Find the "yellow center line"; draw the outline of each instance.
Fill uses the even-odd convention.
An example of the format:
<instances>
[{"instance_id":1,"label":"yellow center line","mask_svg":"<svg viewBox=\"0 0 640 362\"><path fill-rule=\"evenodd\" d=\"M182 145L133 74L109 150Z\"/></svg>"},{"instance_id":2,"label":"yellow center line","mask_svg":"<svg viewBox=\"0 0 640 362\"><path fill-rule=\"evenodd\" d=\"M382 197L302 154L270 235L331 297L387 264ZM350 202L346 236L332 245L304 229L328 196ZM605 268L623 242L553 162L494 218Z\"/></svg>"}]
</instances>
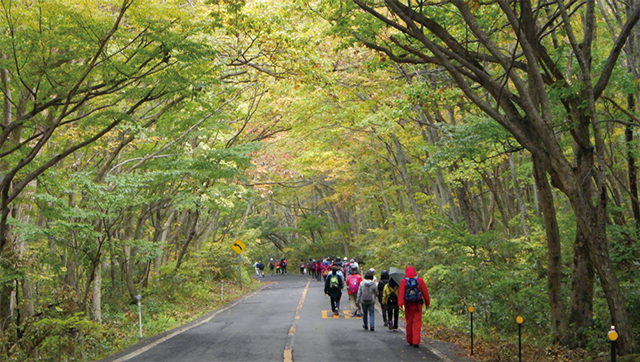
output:
<instances>
[{"instance_id":1,"label":"yellow center line","mask_svg":"<svg viewBox=\"0 0 640 362\"><path fill-rule=\"evenodd\" d=\"M295 314L294 320L290 329L288 333L288 336L283 355L283 362L293 362L293 337L295 333L296 329L295 325L296 321L300 318L300 314L302 310L307 293L310 283L309 279L307 283L303 292Z\"/></svg>"}]
</instances>

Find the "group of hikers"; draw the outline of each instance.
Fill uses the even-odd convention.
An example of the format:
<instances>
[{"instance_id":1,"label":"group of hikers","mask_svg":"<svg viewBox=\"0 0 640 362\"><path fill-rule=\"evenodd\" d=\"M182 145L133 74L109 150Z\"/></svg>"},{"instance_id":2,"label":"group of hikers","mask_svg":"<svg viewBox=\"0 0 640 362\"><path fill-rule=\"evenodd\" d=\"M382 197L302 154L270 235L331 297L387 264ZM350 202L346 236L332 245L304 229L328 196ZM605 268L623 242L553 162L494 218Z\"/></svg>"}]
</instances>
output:
<instances>
[{"instance_id":1,"label":"group of hikers","mask_svg":"<svg viewBox=\"0 0 640 362\"><path fill-rule=\"evenodd\" d=\"M273 276L275 270L275 274L280 274L287 275L287 261L285 257L275 262L271 257L268 264L269 271L271 276ZM265 264L259 260L254 263L255 272L258 277L264 277Z\"/></svg>"},{"instance_id":2,"label":"group of hikers","mask_svg":"<svg viewBox=\"0 0 640 362\"><path fill-rule=\"evenodd\" d=\"M338 258L333 259L333 258L328 257L318 261L310 259L307 263L302 258L299 265L301 275L307 273L311 276L312 280L321 281L325 281L326 276L331 272L331 267L335 264L339 264L341 269L340 271L341 273L345 270L351 265L355 265L358 270L359 275L360 273L359 265L353 258L348 262L346 256L342 261Z\"/></svg>"},{"instance_id":3,"label":"group of hikers","mask_svg":"<svg viewBox=\"0 0 640 362\"><path fill-rule=\"evenodd\" d=\"M406 336L407 344L419 349L423 307L427 308L430 303L428 289L423 279L419 277L412 266L408 266L405 270L404 276L399 283L386 270L381 272L380 281L376 280L375 269L369 269L362 277L359 265L353 259L348 262L336 258L332 260L324 260L322 264L326 269L325 261L330 265L326 274L321 273L324 279L324 293L330 297L331 309L335 315L339 315L341 297L344 289L348 292L351 316L362 316L363 329L373 331L375 330L375 300L379 302L381 306L384 326L394 331L398 329L398 320L399 310L404 310L406 322Z\"/></svg>"},{"instance_id":4,"label":"group of hikers","mask_svg":"<svg viewBox=\"0 0 640 362\"><path fill-rule=\"evenodd\" d=\"M324 293L330 297L331 309L335 316L339 315L340 302L344 289L348 293L351 317L362 317L363 329L375 332L375 305L376 299L380 303L383 319L383 325L393 331L398 330L398 318L400 309L404 311L406 322L406 336L407 344L419 349L423 307L427 308L430 303L430 299L427 287L423 279L417 276L415 269L410 265L405 269L404 276L399 282L390 276L389 271L382 271L378 282L373 268L363 274L356 260L336 257L305 261L301 259L299 265L300 275L309 274L312 280L324 282ZM271 257L268 266L271 275L278 274L287 274L287 260L283 258L277 262ZM265 264L258 260L254 265L257 277L264 277Z\"/></svg>"}]
</instances>

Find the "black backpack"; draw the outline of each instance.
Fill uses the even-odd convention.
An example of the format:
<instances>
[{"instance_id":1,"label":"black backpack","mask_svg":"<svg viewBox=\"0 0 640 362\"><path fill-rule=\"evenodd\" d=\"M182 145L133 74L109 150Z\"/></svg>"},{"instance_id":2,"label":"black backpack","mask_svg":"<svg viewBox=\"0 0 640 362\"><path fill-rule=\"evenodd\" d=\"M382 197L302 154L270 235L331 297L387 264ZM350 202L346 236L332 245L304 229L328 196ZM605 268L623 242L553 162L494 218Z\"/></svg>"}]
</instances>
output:
<instances>
[{"instance_id":1,"label":"black backpack","mask_svg":"<svg viewBox=\"0 0 640 362\"><path fill-rule=\"evenodd\" d=\"M391 293L389 296L387 305L392 306L397 306L398 304L398 296L395 291L391 291Z\"/></svg>"}]
</instances>

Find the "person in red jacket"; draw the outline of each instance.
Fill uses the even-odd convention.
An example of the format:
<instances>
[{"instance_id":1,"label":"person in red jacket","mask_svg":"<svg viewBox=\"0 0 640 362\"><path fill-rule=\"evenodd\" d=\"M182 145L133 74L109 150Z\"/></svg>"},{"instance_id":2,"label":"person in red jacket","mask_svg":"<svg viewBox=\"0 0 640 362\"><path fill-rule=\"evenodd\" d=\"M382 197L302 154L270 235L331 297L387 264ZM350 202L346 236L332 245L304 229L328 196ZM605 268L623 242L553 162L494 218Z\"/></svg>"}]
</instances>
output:
<instances>
[{"instance_id":1,"label":"person in red jacket","mask_svg":"<svg viewBox=\"0 0 640 362\"><path fill-rule=\"evenodd\" d=\"M399 287L398 306L405 311L406 327L406 336L407 342L415 348L419 348L421 334L420 336L422 317L422 311L423 305L427 308L430 303L429 293L426 285L423 279L417 276L415 269L411 266L407 266L405 273L405 277L401 282ZM410 287L415 283L418 285L414 288Z\"/></svg>"},{"instance_id":2,"label":"person in red jacket","mask_svg":"<svg viewBox=\"0 0 640 362\"><path fill-rule=\"evenodd\" d=\"M346 283L347 285L350 304L351 313L351 317L362 316L360 303L357 303L357 296L360 284L363 280L362 276L358 273L358 269L353 265L349 270L349 275L347 276Z\"/></svg>"}]
</instances>

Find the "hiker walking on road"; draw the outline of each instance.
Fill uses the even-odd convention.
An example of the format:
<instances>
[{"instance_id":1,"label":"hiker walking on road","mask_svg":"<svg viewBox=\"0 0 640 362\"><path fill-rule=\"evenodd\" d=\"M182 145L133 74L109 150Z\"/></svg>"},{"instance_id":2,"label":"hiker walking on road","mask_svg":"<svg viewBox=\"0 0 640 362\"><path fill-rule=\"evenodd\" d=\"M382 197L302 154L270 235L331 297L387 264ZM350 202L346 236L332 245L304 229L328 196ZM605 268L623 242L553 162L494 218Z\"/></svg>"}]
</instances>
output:
<instances>
[{"instance_id":1,"label":"hiker walking on road","mask_svg":"<svg viewBox=\"0 0 640 362\"><path fill-rule=\"evenodd\" d=\"M360 304L357 303L357 297L358 291L360 284L363 280L361 275L358 272L358 268L352 265L349 269L350 274L347 277L347 287L350 304L351 317L360 316L362 315L361 312Z\"/></svg>"},{"instance_id":2,"label":"hiker walking on road","mask_svg":"<svg viewBox=\"0 0 640 362\"><path fill-rule=\"evenodd\" d=\"M387 313L387 320L388 326L390 330L398 330L398 318L399 312L398 303L399 287L394 279L390 279L388 283L384 286L382 299L383 311L383 316Z\"/></svg>"},{"instance_id":3,"label":"hiker walking on road","mask_svg":"<svg viewBox=\"0 0 640 362\"><path fill-rule=\"evenodd\" d=\"M322 263L321 259L318 259L318 261L316 261L315 272L316 280L319 282L323 281L322 280Z\"/></svg>"},{"instance_id":4,"label":"hiker walking on road","mask_svg":"<svg viewBox=\"0 0 640 362\"><path fill-rule=\"evenodd\" d=\"M324 293L330 297L331 303L331 309L335 315L339 315L339 309L341 296L344 283L341 277L337 274L338 268L337 266L332 266L330 275L328 274L325 282Z\"/></svg>"},{"instance_id":5,"label":"hiker walking on road","mask_svg":"<svg viewBox=\"0 0 640 362\"><path fill-rule=\"evenodd\" d=\"M378 295L378 300L380 304L382 312L383 320L383 324L385 327L388 326L387 314L382 300L384 287L388 284L390 279L388 271L384 270L381 273L381 277L379 282L377 283Z\"/></svg>"},{"instance_id":6,"label":"hiker walking on road","mask_svg":"<svg viewBox=\"0 0 640 362\"><path fill-rule=\"evenodd\" d=\"M399 288L398 303L399 309L404 307L406 323L406 334L407 342L414 347L418 349L420 342L420 334L422 319L422 313L423 305L427 308L430 303L429 293L426 285L423 279L417 276L415 269L411 266L407 266L405 273L405 277L401 282Z\"/></svg>"},{"instance_id":7,"label":"hiker walking on road","mask_svg":"<svg viewBox=\"0 0 640 362\"><path fill-rule=\"evenodd\" d=\"M311 277L311 279L315 281L316 279L315 270L316 266L316 262L315 259L309 262L308 267L309 274Z\"/></svg>"},{"instance_id":8,"label":"hiker walking on road","mask_svg":"<svg viewBox=\"0 0 640 362\"><path fill-rule=\"evenodd\" d=\"M338 271L337 272L345 281L346 277L342 263L342 262L339 257L333 260L333 266L337 266L338 267Z\"/></svg>"},{"instance_id":9,"label":"hiker walking on road","mask_svg":"<svg viewBox=\"0 0 640 362\"><path fill-rule=\"evenodd\" d=\"M259 276L262 277L264 277L264 271L265 265L260 261L258 261Z\"/></svg>"},{"instance_id":10,"label":"hiker walking on road","mask_svg":"<svg viewBox=\"0 0 640 362\"><path fill-rule=\"evenodd\" d=\"M254 266L255 270L257 276L260 277L260 273L258 265L259 265L259 261L256 261L253 266Z\"/></svg>"},{"instance_id":11,"label":"hiker walking on road","mask_svg":"<svg viewBox=\"0 0 640 362\"><path fill-rule=\"evenodd\" d=\"M370 331L374 331L375 319L375 301L378 294L378 290L376 285L373 280L374 278L374 272L369 271L365 274L363 282L360 283L357 296L357 301L362 305L363 327L365 330L369 327Z\"/></svg>"},{"instance_id":12,"label":"hiker walking on road","mask_svg":"<svg viewBox=\"0 0 640 362\"><path fill-rule=\"evenodd\" d=\"M326 281L327 275L328 275L331 269L329 268L331 268L328 260L325 259L322 263L321 267L321 271L323 279L323 281L327 282Z\"/></svg>"},{"instance_id":13,"label":"hiker walking on road","mask_svg":"<svg viewBox=\"0 0 640 362\"><path fill-rule=\"evenodd\" d=\"M358 274L361 274L361 270L359 266L359 265L354 258L352 258L349 263L350 268L351 266L355 266L357 268L358 272Z\"/></svg>"},{"instance_id":14,"label":"hiker walking on road","mask_svg":"<svg viewBox=\"0 0 640 362\"><path fill-rule=\"evenodd\" d=\"M275 265L273 258L271 258L269 264L270 275L272 276L274 275L274 271Z\"/></svg>"},{"instance_id":15,"label":"hiker walking on road","mask_svg":"<svg viewBox=\"0 0 640 362\"><path fill-rule=\"evenodd\" d=\"M282 274L287 274L287 262L285 258L283 258L282 260L281 258L280 265Z\"/></svg>"},{"instance_id":16,"label":"hiker walking on road","mask_svg":"<svg viewBox=\"0 0 640 362\"><path fill-rule=\"evenodd\" d=\"M305 273L306 264L305 263L303 259L302 258L299 265L300 275L304 275Z\"/></svg>"}]
</instances>

